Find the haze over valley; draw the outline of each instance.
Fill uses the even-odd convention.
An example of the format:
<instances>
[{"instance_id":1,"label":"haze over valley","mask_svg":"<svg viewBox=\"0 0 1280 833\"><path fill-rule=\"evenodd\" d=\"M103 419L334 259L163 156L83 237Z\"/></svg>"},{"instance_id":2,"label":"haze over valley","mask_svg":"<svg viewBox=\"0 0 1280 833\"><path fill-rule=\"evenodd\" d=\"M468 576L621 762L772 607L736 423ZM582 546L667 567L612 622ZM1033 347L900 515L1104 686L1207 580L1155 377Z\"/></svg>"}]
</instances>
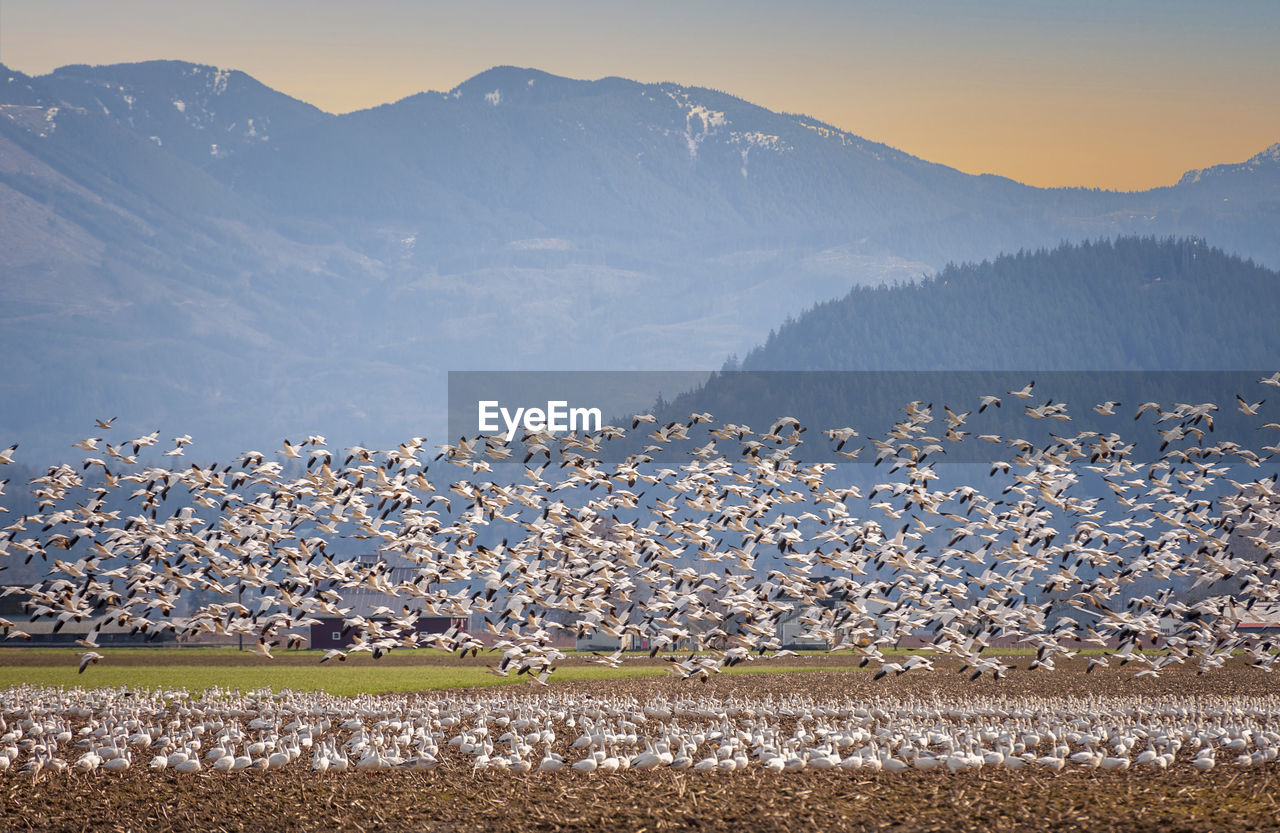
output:
<instances>
[{"instance_id":1,"label":"haze over valley","mask_svg":"<svg viewBox=\"0 0 1280 833\"><path fill-rule=\"evenodd\" d=\"M120 415L123 430L191 432L201 444L191 452L215 458L273 438L323 430L342 443L387 444L443 426L444 371L464 369L714 369L762 344L789 317L857 289L917 282L951 264L1120 235L1203 238L1205 250L1250 260L1249 297L1203 290L1224 310L1244 302L1261 315L1273 299L1280 238L1280 144L1140 193L1032 188L1000 177L967 175L802 116L772 112L716 90L613 78L582 82L529 69L498 67L444 90L337 117L282 94L237 71L172 61L70 68L34 78L0 66L0 248L5 252L0 290L0 348L9 359L10 391L0 415L0 435L22 442L27 461L62 455L95 418ZM917 323L963 339L979 322L940 307ZM1162 369L1215 366L1217 357L1156 350L1139 364ZM1174 330L1194 330L1204 305L1165 291ZM902 353L902 368L955 368L951 353L936 347ZM1136 260L1117 271L1123 305L1143 303L1128 287L1158 277ZM811 349L765 352L771 368L817 369ZM1222 358L1236 363L1279 354L1273 332ZM833 344L822 367L855 364L864 347ZM883 290L916 297L937 283Z\"/></svg>"}]
</instances>

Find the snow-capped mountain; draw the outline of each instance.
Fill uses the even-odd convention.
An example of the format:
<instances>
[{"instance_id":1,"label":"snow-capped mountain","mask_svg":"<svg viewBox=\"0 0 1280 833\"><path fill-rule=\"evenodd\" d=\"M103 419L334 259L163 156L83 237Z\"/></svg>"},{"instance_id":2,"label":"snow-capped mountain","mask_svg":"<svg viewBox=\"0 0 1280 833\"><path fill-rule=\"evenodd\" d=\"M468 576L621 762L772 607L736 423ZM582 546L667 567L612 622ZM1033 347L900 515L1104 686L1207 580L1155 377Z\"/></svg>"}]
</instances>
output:
<instances>
[{"instance_id":1,"label":"snow-capped mountain","mask_svg":"<svg viewBox=\"0 0 1280 833\"><path fill-rule=\"evenodd\" d=\"M718 91L667 84L643 84L614 77L586 83L532 70L500 66L445 92L427 93L316 125L227 162L227 181L266 198L278 210L360 223L393 221L413 224L419 244L505 246L528 237L566 240L576 248L596 246L601 238L658 240L719 255L801 241L842 245L862 240L869 253L886 254L888 238L912 239L925 226L966 247L975 206L998 216L1000 224L1017 223L1031 189L994 177L970 177L804 117L777 114ZM952 256L928 244L909 254L939 264Z\"/></svg>"},{"instance_id":2,"label":"snow-capped mountain","mask_svg":"<svg viewBox=\"0 0 1280 833\"><path fill-rule=\"evenodd\" d=\"M1179 185L1189 185L1223 177L1266 176L1274 177L1280 175L1280 141L1241 163L1215 165L1209 168L1188 171L1179 180Z\"/></svg>"},{"instance_id":3,"label":"snow-capped mountain","mask_svg":"<svg viewBox=\"0 0 1280 833\"><path fill-rule=\"evenodd\" d=\"M102 115L180 157L199 164L211 158L221 158L329 117L318 109L266 87L243 72L176 61L153 61L100 67L77 65L63 67L35 80L10 72L8 83L26 86L37 101L30 102Z\"/></svg>"}]
</instances>

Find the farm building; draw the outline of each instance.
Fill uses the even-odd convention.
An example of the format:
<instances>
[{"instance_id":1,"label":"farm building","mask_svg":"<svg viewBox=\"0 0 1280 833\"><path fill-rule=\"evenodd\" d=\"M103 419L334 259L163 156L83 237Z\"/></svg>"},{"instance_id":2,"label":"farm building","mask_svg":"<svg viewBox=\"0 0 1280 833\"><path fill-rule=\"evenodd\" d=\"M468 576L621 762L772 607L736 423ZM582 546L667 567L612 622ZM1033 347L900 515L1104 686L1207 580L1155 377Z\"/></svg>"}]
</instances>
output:
<instances>
[{"instance_id":1,"label":"farm building","mask_svg":"<svg viewBox=\"0 0 1280 833\"><path fill-rule=\"evenodd\" d=\"M452 629L456 632L466 632L470 629L467 616L442 615L437 611L429 611L423 600L399 597L378 588L413 582L419 575L416 566L399 564L376 556L367 555L356 558L359 564L377 577L376 581L349 588L336 588L341 596L336 606L345 612L345 617L333 616L313 616L318 621L310 626L310 649L344 648L352 644L354 633L344 625L344 618L360 617L384 624L394 615L419 613L413 629L418 633L444 633Z\"/></svg>"},{"instance_id":2,"label":"farm building","mask_svg":"<svg viewBox=\"0 0 1280 833\"><path fill-rule=\"evenodd\" d=\"M629 634L621 639L600 631L578 636L575 641L575 649L579 651L601 651L632 650L631 644L632 640Z\"/></svg>"},{"instance_id":3,"label":"farm building","mask_svg":"<svg viewBox=\"0 0 1280 833\"><path fill-rule=\"evenodd\" d=\"M791 605L792 609L781 616L777 623L775 637L783 648L794 650L823 650L832 647L825 641L809 634L810 625L821 613L820 608L831 609L841 605L847 597L843 591L834 590L815 600L817 604L803 602L790 596L780 595L775 601ZM873 615L879 616L892 608L890 604L866 599L862 604ZM830 579L819 579L819 583L830 586ZM882 633L886 626L882 621L878 627Z\"/></svg>"},{"instance_id":4,"label":"farm building","mask_svg":"<svg viewBox=\"0 0 1280 833\"><path fill-rule=\"evenodd\" d=\"M620 649L626 651L650 651L652 637L657 635L655 628L652 633L646 633L638 636L630 632L625 634L620 638L600 630L577 637L574 644L575 649L581 651L615 651Z\"/></svg>"},{"instance_id":5,"label":"farm building","mask_svg":"<svg viewBox=\"0 0 1280 833\"><path fill-rule=\"evenodd\" d=\"M1251 609L1241 612L1237 628L1238 632L1256 635L1269 634L1280 634L1280 604L1267 604L1263 603L1254 605Z\"/></svg>"},{"instance_id":6,"label":"farm building","mask_svg":"<svg viewBox=\"0 0 1280 833\"><path fill-rule=\"evenodd\" d=\"M344 648L351 644L352 636L351 632L344 632L343 619L336 617L316 617L319 621L310 626L310 649L321 649ZM452 628L459 632L466 631L466 617L447 617L422 615L416 620L415 629L417 633L445 633ZM386 622L384 617L370 617L375 621Z\"/></svg>"},{"instance_id":7,"label":"farm building","mask_svg":"<svg viewBox=\"0 0 1280 833\"><path fill-rule=\"evenodd\" d=\"M1232 531L1229 539L1231 554L1249 561L1265 563L1280 552L1280 533L1260 528L1256 524L1242 525ZM1246 608L1242 607L1238 609L1239 620L1237 626L1239 632L1257 635L1280 633L1280 604L1261 602ZM1254 485L1247 493L1258 503L1267 505L1272 511L1280 507L1280 500L1275 497L1273 492L1264 492Z\"/></svg>"}]
</instances>

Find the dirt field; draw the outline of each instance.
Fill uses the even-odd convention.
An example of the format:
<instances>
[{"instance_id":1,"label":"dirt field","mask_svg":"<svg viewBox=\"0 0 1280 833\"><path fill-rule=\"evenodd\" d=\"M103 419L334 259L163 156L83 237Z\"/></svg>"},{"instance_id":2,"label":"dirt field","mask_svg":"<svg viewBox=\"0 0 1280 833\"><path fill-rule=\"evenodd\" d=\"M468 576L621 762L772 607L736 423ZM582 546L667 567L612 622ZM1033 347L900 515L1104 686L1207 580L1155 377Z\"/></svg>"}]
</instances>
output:
<instances>
[{"instance_id":1,"label":"dirt field","mask_svg":"<svg viewBox=\"0 0 1280 833\"><path fill-rule=\"evenodd\" d=\"M1204 774L1181 762L1165 772L1142 767L1114 773L1071 768L1056 776L1041 769L909 772L892 775L861 770L770 774L759 767L729 774L662 771L583 775L570 770L548 775L473 772L460 754L431 772L314 773L300 761L281 771L194 774L152 773L140 765L123 774L101 773L32 777L12 771L0 772L0 830L240 830L525 831L628 830L781 831L818 830L970 831L1012 830L1153 831L1280 831L1280 767L1274 764L1244 769L1225 762ZM583 695L698 695L768 697L801 691L811 698L953 695L1008 697L1051 694L1269 694L1278 691L1272 677L1243 665L1200 677L1192 670L1167 671L1158 679L1135 679L1129 669L1106 669L1086 677L1080 664L1049 674L1018 670L1002 681L982 679L971 684L955 673L910 674L873 683L870 674L835 669L799 674L718 676L705 685L665 678L561 683L555 688ZM538 698L544 689L526 686L502 692Z\"/></svg>"}]
</instances>

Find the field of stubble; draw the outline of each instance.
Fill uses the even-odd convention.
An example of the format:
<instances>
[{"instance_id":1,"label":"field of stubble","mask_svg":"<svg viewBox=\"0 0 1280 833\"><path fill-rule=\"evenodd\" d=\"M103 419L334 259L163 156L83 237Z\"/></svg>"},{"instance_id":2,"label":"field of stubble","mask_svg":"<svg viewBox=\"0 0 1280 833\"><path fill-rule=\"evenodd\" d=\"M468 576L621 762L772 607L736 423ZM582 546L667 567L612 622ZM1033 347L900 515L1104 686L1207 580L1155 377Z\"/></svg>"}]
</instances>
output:
<instances>
[{"instance_id":1,"label":"field of stubble","mask_svg":"<svg viewBox=\"0 0 1280 833\"><path fill-rule=\"evenodd\" d=\"M473 771L464 755L453 751L434 771L315 773L301 761L277 771L225 773L152 773L139 766L126 772L29 776L13 771L0 772L0 830L82 831L291 830L407 831L643 831L676 830L728 831L873 830L918 831L1082 830L1087 831L1280 831L1280 765L1237 768L1228 762L1202 773L1181 762L1164 771L1139 766L1117 773L1070 767L1059 775L1038 768L888 773L837 770L774 774L757 767L729 774L663 770L584 775L567 769L550 774ZM847 660L821 658L823 669L801 674L721 675L704 684L661 678L574 681L555 684L551 690L589 696L781 697L798 691L811 699L875 697L1078 695L1246 695L1275 693L1272 677L1241 664L1204 676L1189 670L1166 671L1159 679L1136 679L1128 669L1108 669L1086 676L1079 661L1051 674L1018 670L1003 680L970 681L946 671L872 681L870 673L845 667ZM547 689L525 686L503 690L517 697L540 697Z\"/></svg>"}]
</instances>

